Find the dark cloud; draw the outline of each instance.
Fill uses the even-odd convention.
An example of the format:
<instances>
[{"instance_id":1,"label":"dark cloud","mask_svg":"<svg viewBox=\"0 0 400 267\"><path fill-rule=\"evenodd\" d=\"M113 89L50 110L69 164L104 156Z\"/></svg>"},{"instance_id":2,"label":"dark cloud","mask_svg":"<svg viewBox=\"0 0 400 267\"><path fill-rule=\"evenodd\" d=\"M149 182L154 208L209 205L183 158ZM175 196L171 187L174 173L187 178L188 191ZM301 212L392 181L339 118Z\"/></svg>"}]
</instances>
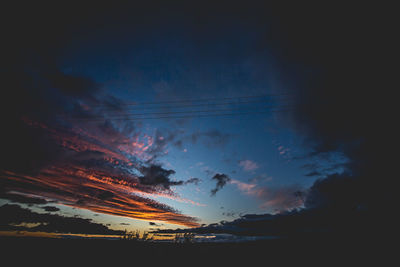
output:
<instances>
[{"instance_id":1,"label":"dark cloud","mask_svg":"<svg viewBox=\"0 0 400 267\"><path fill-rule=\"evenodd\" d=\"M216 188L211 190L211 196L215 196L217 192L223 188L226 184L228 182L231 180L228 175L224 174L216 173L212 178L212 179L217 181L216 186Z\"/></svg>"},{"instance_id":2,"label":"dark cloud","mask_svg":"<svg viewBox=\"0 0 400 267\"><path fill-rule=\"evenodd\" d=\"M322 9L318 12L312 12L301 7L292 9L281 17L272 15L271 20L276 22L266 38L265 45L273 49L278 68L282 75L282 87L289 88L294 95L294 108L281 116L304 140L306 147L312 151L302 159L309 159L313 162L306 166L311 168L310 176L315 176L322 172L324 178L316 181L309 190L305 200L306 209L317 209L335 210L336 219L326 214L333 222L344 220L352 221L354 213L348 211L361 207L373 214L382 214L382 221L373 220L364 222L371 225L391 220L398 198L393 174L397 173L395 158L389 153L397 139L393 131L395 108L392 86L393 70L381 66L389 66L388 62L393 50L391 39L392 26L389 20L370 20L369 13L380 13L373 6L365 5L360 10L358 5L349 5L345 9L341 7ZM338 154L347 159L345 164L338 164Z\"/></svg>"},{"instance_id":3,"label":"dark cloud","mask_svg":"<svg viewBox=\"0 0 400 267\"><path fill-rule=\"evenodd\" d=\"M166 190L170 189L170 186L182 185L185 182L181 181L171 181L170 179L170 175L175 174L175 170L169 170L165 169L159 165L151 165L147 167L143 166L140 170L143 175L143 176L139 177L140 183L144 185L158 186Z\"/></svg>"},{"instance_id":4,"label":"dark cloud","mask_svg":"<svg viewBox=\"0 0 400 267\"><path fill-rule=\"evenodd\" d=\"M304 175L309 177L318 176L322 176L320 175L322 174L317 171L314 171L310 172Z\"/></svg>"},{"instance_id":5,"label":"dark cloud","mask_svg":"<svg viewBox=\"0 0 400 267\"><path fill-rule=\"evenodd\" d=\"M109 191L101 191L97 196L98 198L102 200L106 200L114 197L115 195L115 194Z\"/></svg>"},{"instance_id":6,"label":"dark cloud","mask_svg":"<svg viewBox=\"0 0 400 267\"><path fill-rule=\"evenodd\" d=\"M131 225L128 223L120 223L120 225Z\"/></svg>"},{"instance_id":7,"label":"dark cloud","mask_svg":"<svg viewBox=\"0 0 400 267\"><path fill-rule=\"evenodd\" d=\"M55 212L60 210L59 208L52 206L43 206L45 207L40 207L44 210L50 212Z\"/></svg>"},{"instance_id":8,"label":"dark cloud","mask_svg":"<svg viewBox=\"0 0 400 267\"><path fill-rule=\"evenodd\" d=\"M14 202L26 204L47 204L48 202L48 201L42 198L34 197L21 194L7 193L0 193L0 198L6 199L11 201Z\"/></svg>"},{"instance_id":9,"label":"dark cloud","mask_svg":"<svg viewBox=\"0 0 400 267\"><path fill-rule=\"evenodd\" d=\"M172 181L170 178L171 175L175 174L175 170L169 170L165 169L159 165L151 164L148 166L141 166L140 171L143 175L143 176L138 177L141 184L148 186L153 186L158 187L165 190L169 190L171 186L175 186L184 185L188 184L193 183L197 185L201 180L198 178L191 178L185 181Z\"/></svg>"},{"instance_id":10,"label":"dark cloud","mask_svg":"<svg viewBox=\"0 0 400 267\"><path fill-rule=\"evenodd\" d=\"M201 180L202 179L196 178L191 178L187 180L183 183L187 184L194 183L192 184L198 185L199 182L200 184Z\"/></svg>"},{"instance_id":11,"label":"dark cloud","mask_svg":"<svg viewBox=\"0 0 400 267\"><path fill-rule=\"evenodd\" d=\"M318 179L312 186L308 191L305 203L306 208L310 208L343 209L345 210L350 209L356 209L362 202L362 198L360 198L360 194L363 189L357 187L361 184L360 183L359 178L349 176L348 174L335 175L331 175L324 179Z\"/></svg>"},{"instance_id":12,"label":"dark cloud","mask_svg":"<svg viewBox=\"0 0 400 267\"><path fill-rule=\"evenodd\" d=\"M223 221L195 228L187 229L166 229L154 231L154 233L183 233L187 232L201 234L230 234L238 236L263 236L283 238L296 238L298 237L307 238L315 236L324 236L329 237L336 236L342 236L345 238L355 237L365 233L369 228L364 225L361 225L364 220L372 219L372 216L368 216L364 211L358 210L359 211L352 210L341 211L336 209L314 208L295 210L288 212L284 212L277 214L248 214L240 216L240 218L230 221Z\"/></svg>"},{"instance_id":13,"label":"dark cloud","mask_svg":"<svg viewBox=\"0 0 400 267\"><path fill-rule=\"evenodd\" d=\"M52 88L56 88L67 95L76 96L90 96L94 92L98 90L98 85L93 81L84 77L75 76L71 75L66 75L60 72L54 72L47 75L48 80Z\"/></svg>"},{"instance_id":14,"label":"dark cloud","mask_svg":"<svg viewBox=\"0 0 400 267\"><path fill-rule=\"evenodd\" d=\"M154 222L149 222L149 225L154 226L162 226L162 224L158 224Z\"/></svg>"},{"instance_id":15,"label":"dark cloud","mask_svg":"<svg viewBox=\"0 0 400 267\"><path fill-rule=\"evenodd\" d=\"M24 209L17 205L11 205L7 204L0 207L0 228L3 230L24 230L35 231L67 233L92 234L121 234L124 232L109 229L109 228L101 224L95 223L88 219L60 216L62 215L48 214L42 214L34 212L28 209ZM26 223L38 223L39 225L32 227L28 229L23 226L17 226Z\"/></svg>"}]
</instances>

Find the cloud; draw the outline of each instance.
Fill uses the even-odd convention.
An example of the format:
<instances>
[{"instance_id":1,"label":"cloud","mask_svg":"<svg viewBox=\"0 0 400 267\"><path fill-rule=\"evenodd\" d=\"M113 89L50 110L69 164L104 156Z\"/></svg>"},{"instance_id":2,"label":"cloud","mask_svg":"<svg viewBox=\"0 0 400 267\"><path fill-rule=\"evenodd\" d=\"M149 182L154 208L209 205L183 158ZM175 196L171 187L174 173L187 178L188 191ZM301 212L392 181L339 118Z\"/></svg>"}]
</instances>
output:
<instances>
[{"instance_id":1,"label":"cloud","mask_svg":"<svg viewBox=\"0 0 400 267\"><path fill-rule=\"evenodd\" d=\"M364 32L357 36L353 36L351 28L361 25L366 28L375 23L370 22L368 16L361 15L356 23L353 19L353 11L333 10L319 20L321 24L303 28L307 21L302 19L299 24L292 28L285 28L291 41L285 42L288 51L294 54L290 57L281 57L282 63L297 62L303 66L307 65L318 72L318 75L303 72L295 66L286 72L293 71L306 76L290 76L291 82L296 82L297 86L291 90L295 95L295 107L291 114L291 126L304 137L307 145L313 148L314 155L321 156L325 153L341 151L349 160L351 172L364 176L363 180L369 179L368 173L374 173L379 176L384 176L385 182L392 183L390 176L382 175L382 171L390 173L388 163L393 161L386 152L395 137L390 130L395 114L386 108L394 95L390 88L392 76L378 66L384 63L381 56L375 57L368 62L361 60L370 49L377 51L385 48L380 41L370 42L364 46L362 50L352 49L362 45L374 34L379 35L378 28L372 32ZM331 31L323 33L324 39L319 44L315 43L316 39L322 40L314 34L324 27L330 27ZM337 16L337 12L343 15L343 20L340 24L330 25L330 19ZM348 45L339 45L340 41L345 39ZM384 54L390 55L393 51L389 48ZM376 103L376 97L383 101ZM335 53L328 53L334 48ZM377 93L376 88L383 90ZM332 41L338 44L333 46ZM372 102L377 104L372 107ZM370 7L365 8L371 11Z\"/></svg>"},{"instance_id":2,"label":"cloud","mask_svg":"<svg viewBox=\"0 0 400 267\"><path fill-rule=\"evenodd\" d=\"M399 137L392 130L395 123L395 109L389 108L396 106L394 92L392 88L396 76L393 71L380 67L389 65L387 61L395 51L393 46L387 47L388 40L385 33L379 33L382 28L390 32L394 29L384 21L372 22L364 12L354 20L355 5L345 9L335 8L322 13L309 11L304 8L282 13L278 12L279 16L270 17L274 25L265 40L265 48L272 49L276 63L277 79L281 79L279 88L286 88L293 96L292 108L286 112L277 115L278 119L294 130L297 135L302 138L307 151L302 159L311 161L309 167L314 167L307 176L316 176L318 172L324 175L312 185L306 198L305 204L308 209L319 208L329 210L337 208L337 216L345 218L350 222L354 221L352 210L360 206L369 211L371 217L381 213L381 226L383 221L392 221L398 200L396 189L397 160L390 152ZM375 54L370 60L364 60L369 51L383 51ZM366 42L372 36L382 36L387 42L382 42L381 38ZM373 224L367 219L364 223L375 229L381 228ZM374 13L373 6L365 6L365 11ZM339 23L331 23L339 14L342 19ZM355 28L360 28L358 36L352 33ZM278 152L287 154L283 146ZM374 27L373 31L365 30Z\"/></svg>"},{"instance_id":3,"label":"cloud","mask_svg":"<svg viewBox=\"0 0 400 267\"><path fill-rule=\"evenodd\" d=\"M202 131L198 131L191 134L189 134L181 136L174 141L173 145L181 149L183 149L183 145L188 142L192 144L196 144L201 141L202 142L208 147L213 148L217 146L222 147L226 145L229 141L231 137L231 135L227 133L223 133L219 130L213 129L214 130Z\"/></svg>"},{"instance_id":4,"label":"cloud","mask_svg":"<svg viewBox=\"0 0 400 267\"><path fill-rule=\"evenodd\" d=\"M34 212L28 209L21 208L21 206L6 204L0 207L0 229L5 230L23 230L47 232L75 233L84 234L116 234L118 235L123 233L122 231L112 230L102 224L92 222L88 219L73 217L69 217L53 214L42 214ZM18 226L26 223L34 223L39 225L27 228L23 226Z\"/></svg>"},{"instance_id":5,"label":"cloud","mask_svg":"<svg viewBox=\"0 0 400 267\"><path fill-rule=\"evenodd\" d=\"M51 212L55 212L60 210L59 208L52 206L45 206L40 208L44 209L46 211Z\"/></svg>"},{"instance_id":6,"label":"cloud","mask_svg":"<svg viewBox=\"0 0 400 267\"><path fill-rule=\"evenodd\" d=\"M348 238L353 236L361 231L365 230L370 232L370 228L364 228L360 225L365 219L365 214L354 210L349 213L349 209L345 212L353 219L348 221L348 217L341 216L344 211L334 210L327 210L319 208L313 209L302 209L274 214L267 213L265 214L245 214L234 220L230 221L225 220L220 222L189 229L165 229L153 231L153 233L159 233L166 234L179 233L214 234L231 234L237 236L265 236L279 238L306 238L320 236L332 237L334 235L339 235Z\"/></svg>"},{"instance_id":7,"label":"cloud","mask_svg":"<svg viewBox=\"0 0 400 267\"><path fill-rule=\"evenodd\" d=\"M314 171L310 172L304 175L309 177L316 176L322 176L320 175L322 174L317 171Z\"/></svg>"},{"instance_id":8,"label":"cloud","mask_svg":"<svg viewBox=\"0 0 400 267\"><path fill-rule=\"evenodd\" d=\"M67 166L67 168L55 167L44 170L38 175L20 175L9 172L1 175L1 181L5 188L12 190L17 190L29 194L40 195L47 198L56 200L60 203L97 212L139 219L148 220L154 219L182 225L191 226L197 225L195 218L183 215L170 207L146 197L156 195L189 202L189 200L181 199L171 192L157 189L154 185L145 185L141 184L138 177L128 173L120 173L120 176L112 175L106 172L98 170L89 170L83 167L77 166Z\"/></svg>"},{"instance_id":9,"label":"cloud","mask_svg":"<svg viewBox=\"0 0 400 267\"><path fill-rule=\"evenodd\" d=\"M271 210L276 212L280 212L290 210L301 207L303 204L303 190L300 186L294 185L275 187L260 186L255 183L246 183L233 179L229 183L236 185L239 190L245 194L259 199L262 203L260 206L260 208Z\"/></svg>"},{"instance_id":10,"label":"cloud","mask_svg":"<svg viewBox=\"0 0 400 267\"><path fill-rule=\"evenodd\" d=\"M291 213L271 215L272 214L248 214L244 215L239 218L232 221L223 221L196 228L188 229L166 229L154 231L154 233L183 233L188 232L200 234L232 234L236 236L265 236L286 237L300 233L306 229L308 229L307 224L308 219L316 217L316 215L303 212L296 211Z\"/></svg>"},{"instance_id":11,"label":"cloud","mask_svg":"<svg viewBox=\"0 0 400 267\"><path fill-rule=\"evenodd\" d=\"M113 193L109 191L102 191L97 195L97 199L98 198L101 200L105 200L113 198L115 196L114 193Z\"/></svg>"},{"instance_id":12,"label":"cloud","mask_svg":"<svg viewBox=\"0 0 400 267\"><path fill-rule=\"evenodd\" d=\"M85 208L108 212L106 202L114 201L112 212L136 217L142 207L138 202L147 207L153 206L146 199L128 198L134 193L160 194L152 185L139 184L137 177L127 170L132 169L138 170L142 165L135 160L148 159L165 153L165 143L161 142L162 133L156 135L154 149L148 148L148 143L134 140L133 135L120 131L128 123L111 121L114 132L103 131L104 135L94 134L99 127L96 123L88 123L84 119L100 117L107 121L114 114L125 116L113 98L103 95L99 86L89 78L61 72L55 65L55 58L60 58L59 51L64 51L67 44L80 43L82 33L89 32L102 22L103 15L109 11L109 6L96 6L91 16L74 12L72 7L65 7L69 12L48 13L40 6L31 5L28 12L8 12L11 17L21 13L24 19L6 19L14 24L6 31L3 44L5 53L3 57L2 88L0 99L0 120L3 124L0 142L2 160L0 164L2 175L1 187L23 193L36 193L72 203L84 198ZM384 20L371 20L370 14L377 13L370 6L362 6L364 12L357 12L358 6L322 8L320 12L301 4L289 10L286 6L263 9L258 6L244 16L250 22L254 20L268 30L257 39L254 51L260 61L264 60L262 54L272 55L267 59L275 68L276 88L289 88L295 98L294 107L281 116L288 115L283 120L304 137L307 148L313 149L309 156L320 160L324 154L340 151L349 160L344 174L328 174L326 184L317 181L310 194L314 200L312 207L337 202L343 204L339 199L330 197L332 191L337 195L351 191L353 196L349 202L349 207L354 205L353 199L357 199L357 204L367 206L378 214L390 216L396 208L398 197L396 183L396 158L389 155L398 137L392 129L396 122L397 106L393 84L394 70L385 67L395 51L388 33L396 31ZM136 26L129 18L144 18L156 25L166 18L157 12L147 18L148 12L135 11L135 17L127 7L122 16L114 11L111 20L115 22L104 33L121 32L124 27L132 29ZM101 190L112 192L114 196L105 200L97 197ZM202 18L195 16L196 25L207 25ZM208 40L201 35L197 29L192 33L198 39ZM117 210L121 201L128 212ZM147 212L161 213L165 210L146 209ZM79 191L94 193L90 198ZM265 67L260 71L265 77ZM45 21L52 21L49 28ZM74 21L68 20L73 13ZM64 181L56 177L67 177ZM215 21L207 16L207 21Z\"/></svg>"},{"instance_id":13,"label":"cloud","mask_svg":"<svg viewBox=\"0 0 400 267\"><path fill-rule=\"evenodd\" d=\"M235 217L236 216L236 212L223 212L222 215L229 217Z\"/></svg>"},{"instance_id":14,"label":"cloud","mask_svg":"<svg viewBox=\"0 0 400 267\"><path fill-rule=\"evenodd\" d=\"M192 183L196 185L201 182L201 179L197 178L192 178L188 179L188 180L184 182L184 184L188 184Z\"/></svg>"},{"instance_id":15,"label":"cloud","mask_svg":"<svg viewBox=\"0 0 400 267\"><path fill-rule=\"evenodd\" d=\"M259 168L258 164L256 162L249 160L241 160L243 161L239 161L239 166L241 167L246 171L253 171Z\"/></svg>"},{"instance_id":16,"label":"cloud","mask_svg":"<svg viewBox=\"0 0 400 267\"><path fill-rule=\"evenodd\" d=\"M217 181L216 186L216 188L211 190L211 196L215 196L217 192L223 188L226 184L228 182L231 180L228 176L229 175L217 173L212 178L212 179Z\"/></svg>"},{"instance_id":17,"label":"cloud","mask_svg":"<svg viewBox=\"0 0 400 267\"><path fill-rule=\"evenodd\" d=\"M149 222L149 225L154 226L162 226L162 224L158 224L154 222Z\"/></svg>"},{"instance_id":18,"label":"cloud","mask_svg":"<svg viewBox=\"0 0 400 267\"><path fill-rule=\"evenodd\" d=\"M21 59L17 64L12 62L2 83L14 93L1 96L1 107L10 106L7 111L2 109L0 117L6 126L0 140L2 160L0 164L0 175L1 197L20 203L35 204L46 204L48 200L56 200L63 204L96 212L116 215L145 220L152 219L189 226L197 226L196 218L183 215L169 206L150 199L154 196L160 196L195 205L201 204L183 198L170 190L171 186L188 184L188 181L171 181L170 176L175 172L150 163L151 160L165 152L166 145L174 139L173 134L168 135L158 132L153 136L149 136L140 129L140 124L122 120L113 119L117 115L123 118L127 113L120 99L107 95L93 80L82 76L67 74L45 60L39 60L32 64Z\"/></svg>"},{"instance_id":19,"label":"cloud","mask_svg":"<svg viewBox=\"0 0 400 267\"><path fill-rule=\"evenodd\" d=\"M46 204L49 202L48 201L42 198L32 196L18 193L4 192L5 193L0 193L0 198L7 199L11 201L12 202L14 202L26 204Z\"/></svg>"},{"instance_id":20,"label":"cloud","mask_svg":"<svg viewBox=\"0 0 400 267\"><path fill-rule=\"evenodd\" d=\"M290 150L289 148L284 148L283 146L279 146L278 149L280 155L284 155L288 153Z\"/></svg>"},{"instance_id":21,"label":"cloud","mask_svg":"<svg viewBox=\"0 0 400 267\"><path fill-rule=\"evenodd\" d=\"M362 204L362 198L360 198L360 194L363 189L358 188L360 181L358 180L359 178L349 176L346 174L333 174L324 179L320 179L316 180L309 190L306 196L305 206L310 209L315 208L338 209L343 209L343 211L350 209L355 209Z\"/></svg>"},{"instance_id":22,"label":"cloud","mask_svg":"<svg viewBox=\"0 0 400 267\"><path fill-rule=\"evenodd\" d=\"M220 131L216 130L209 130L211 131L199 132L195 133L191 135L191 137L194 144L197 140L197 139L201 137L205 137L206 138L205 143L206 145L211 147L218 146L222 146L226 145L232 135L225 133L221 133Z\"/></svg>"},{"instance_id":23,"label":"cloud","mask_svg":"<svg viewBox=\"0 0 400 267\"><path fill-rule=\"evenodd\" d=\"M270 176L265 173L262 174L258 175L257 175L254 177L250 179L249 180L250 183L268 182L269 182L273 180L273 177Z\"/></svg>"},{"instance_id":24,"label":"cloud","mask_svg":"<svg viewBox=\"0 0 400 267\"><path fill-rule=\"evenodd\" d=\"M200 179L196 178L192 178L186 181L170 181L170 175L175 174L175 170L167 170L163 168L159 165L151 165L147 167L143 166L139 171L144 175L139 177L140 184L159 187L163 190L170 190L170 186L174 186L192 183L198 183Z\"/></svg>"}]
</instances>

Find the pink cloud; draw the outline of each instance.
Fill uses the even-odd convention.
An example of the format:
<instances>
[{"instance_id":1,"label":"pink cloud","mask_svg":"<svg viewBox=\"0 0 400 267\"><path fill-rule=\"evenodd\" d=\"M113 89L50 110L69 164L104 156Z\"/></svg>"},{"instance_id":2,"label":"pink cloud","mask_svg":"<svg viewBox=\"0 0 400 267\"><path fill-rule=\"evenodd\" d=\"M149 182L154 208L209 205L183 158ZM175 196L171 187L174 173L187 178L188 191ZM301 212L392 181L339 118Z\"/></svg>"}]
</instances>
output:
<instances>
[{"instance_id":1,"label":"pink cloud","mask_svg":"<svg viewBox=\"0 0 400 267\"><path fill-rule=\"evenodd\" d=\"M244 160L239 162L239 166L240 166L246 171L252 171L258 169L259 167L257 163L250 160Z\"/></svg>"},{"instance_id":2,"label":"pink cloud","mask_svg":"<svg viewBox=\"0 0 400 267\"><path fill-rule=\"evenodd\" d=\"M288 153L290 150L289 148L285 148L284 146L279 146L278 149L280 155L284 155Z\"/></svg>"},{"instance_id":3,"label":"pink cloud","mask_svg":"<svg viewBox=\"0 0 400 267\"><path fill-rule=\"evenodd\" d=\"M236 185L239 190L243 193L247 195L255 197L262 201L260 207L264 209L271 209L275 211L279 211L288 210L299 207L303 204L303 200L295 194L301 190L301 188L295 185L276 188L272 188L263 186L261 187L254 183L246 183L233 179L229 183Z\"/></svg>"},{"instance_id":4,"label":"pink cloud","mask_svg":"<svg viewBox=\"0 0 400 267\"><path fill-rule=\"evenodd\" d=\"M229 182L232 184L236 185L239 190L244 193L248 195L257 196L259 196L261 192L260 191L261 188L259 188L258 189L257 184L251 183L246 183L233 179Z\"/></svg>"}]
</instances>

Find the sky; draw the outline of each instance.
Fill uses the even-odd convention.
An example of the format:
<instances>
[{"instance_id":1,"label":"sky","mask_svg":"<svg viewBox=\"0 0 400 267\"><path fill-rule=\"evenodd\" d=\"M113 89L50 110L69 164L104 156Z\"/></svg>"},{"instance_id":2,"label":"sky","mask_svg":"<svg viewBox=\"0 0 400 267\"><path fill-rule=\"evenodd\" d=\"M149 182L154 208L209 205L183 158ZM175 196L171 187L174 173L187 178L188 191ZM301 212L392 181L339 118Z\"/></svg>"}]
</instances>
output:
<instances>
[{"instance_id":1,"label":"sky","mask_svg":"<svg viewBox=\"0 0 400 267\"><path fill-rule=\"evenodd\" d=\"M303 225L298 218L312 218L321 223L313 226L331 229L340 218L362 218L358 211L390 210L394 198L390 186L390 163L385 149L392 145L391 131L387 127L390 111L380 107L382 101L390 101L384 93L386 80L379 67L388 50L380 50L380 56L372 52L379 48L377 36L384 40L385 31L368 16L371 7L303 6L287 7L252 1L246 4L193 2L150 3L118 2L109 5L57 4L41 6L33 2L23 8L10 4L6 24L2 68L2 146L0 209L4 214L0 231L18 230L99 234L120 234L122 230L157 231L161 233L195 230L200 233L239 233L231 229L248 225L245 232L255 235L271 234L268 222L294 218L292 225ZM253 222L263 222L261 231Z\"/></svg>"}]
</instances>

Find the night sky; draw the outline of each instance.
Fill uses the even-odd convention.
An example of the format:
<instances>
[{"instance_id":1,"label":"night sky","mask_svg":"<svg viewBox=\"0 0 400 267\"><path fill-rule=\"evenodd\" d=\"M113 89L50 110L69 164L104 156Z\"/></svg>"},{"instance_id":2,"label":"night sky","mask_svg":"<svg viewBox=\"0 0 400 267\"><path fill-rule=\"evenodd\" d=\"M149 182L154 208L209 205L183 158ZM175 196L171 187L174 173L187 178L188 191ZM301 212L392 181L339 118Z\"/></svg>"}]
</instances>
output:
<instances>
[{"instance_id":1,"label":"night sky","mask_svg":"<svg viewBox=\"0 0 400 267\"><path fill-rule=\"evenodd\" d=\"M33 232L87 234L120 234L121 230L153 232L159 234L193 231L200 234L231 234L241 236L273 236L304 232L341 232L345 233L382 228L390 223L396 200L394 157L389 155L397 138L391 128L395 106L390 78L394 71L386 69L393 47L390 16L378 20L380 9L372 6L302 5L275 5L254 1L233 2L182 1L142 3L137 1L113 2L108 4L85 5L69 3L10 5L4 8L7 14L2 18L1 100L0 233L20 230Z\"/></svg>"}]
</instances>

